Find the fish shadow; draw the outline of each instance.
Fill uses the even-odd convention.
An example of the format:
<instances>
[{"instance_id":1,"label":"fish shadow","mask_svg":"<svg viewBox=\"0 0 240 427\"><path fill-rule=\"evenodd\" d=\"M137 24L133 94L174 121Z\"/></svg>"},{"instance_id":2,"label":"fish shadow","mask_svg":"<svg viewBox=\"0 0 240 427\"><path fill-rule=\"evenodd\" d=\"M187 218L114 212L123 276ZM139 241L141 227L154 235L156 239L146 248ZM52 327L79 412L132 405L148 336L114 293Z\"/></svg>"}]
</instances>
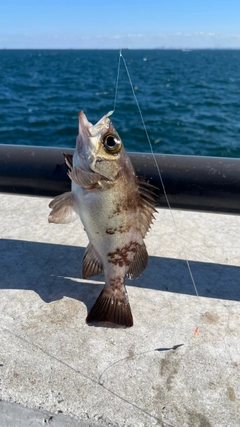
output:
<instances>
[{"instance_id":1,"label":"fish shadow","mask_svg":"<svg viewBox=\"0 0 240 427\"><path fill-rule=\"evenodd\" d=\"M0 268L1 274L0 289L8 289L31 290L37 293L43 301L49 303L65 297L69 297L82 301L89 310L95 301L103 286L104 279L103 275L83 281L81 275L82 260L85 248L72 246L15 240L1 239L0 244ZM142 288L192 295L196 295L185 260L150 256L148 267L139 279L133 281L127 280L127 285ZM240 300L240 267L203 262L191 261L190 264L193 276L200 296L230 300Z\"/></svg>"}]
</instances>

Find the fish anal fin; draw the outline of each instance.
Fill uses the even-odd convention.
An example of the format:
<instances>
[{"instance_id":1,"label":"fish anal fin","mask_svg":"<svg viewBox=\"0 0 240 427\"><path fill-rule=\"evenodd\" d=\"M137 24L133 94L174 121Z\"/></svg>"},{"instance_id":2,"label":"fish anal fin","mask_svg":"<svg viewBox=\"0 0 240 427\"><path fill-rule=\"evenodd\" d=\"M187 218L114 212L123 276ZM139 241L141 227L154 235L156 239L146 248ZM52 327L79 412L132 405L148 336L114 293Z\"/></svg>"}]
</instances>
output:
<instances>
[{"instance_id":1,"label":"fish anal fin","mask_svg":"<svg viewBox=\"0 0 240 427\"><path fill-rule=\"evenodd\" d=\"M75 201L74 196L72 192L67 192L54 198L50 203L49 206L52 210L48 217L48 222L51 223L55 223L60 224L69 223L75 221L78 217L77 211L77 207Z\"/></svg>"},{"instance_id":2,"label":"fish anal fin","mask_svg":"<svg viewBox=\"0 0 240 427\"><path fill-rule=\"evenodd\" d=\"M96 301L94 305L88 315L86 319L86 323L105 322L121 326L129 327L133 326L133 319L129 302L127 296L123 292L121 296L116 295L114 296L114 292L109 289L103 289Z\"/></svg>"},{"instance_id":3,"label":"fish anal fin","mask_svg":"<svg viewBox=\"0 0 240 427\"><path fill-rule=\"evenodd\" d=\"M135 279L139 277L145 269L147 267L148 261L148 255L145 243L141 244L143 245L139 245L132 262L129 267L128 271L126 275L129 279Z\"/></svg>"},{"instance_id":4,"label":"fish anal fin","mask_svg":"<svg viewBox=\"0 0 240 427\"><path fill-rule=\"evenodd\" d=\"M83 279L87 279L89 277L97 275L102 273L103 269L102 262L100 261L98 256L92 244L90 242L87 247L83 258L82 277Z\"/></svg>"},{"instance_id":5,"label":"fish anal fin","mask_svg":"<svg viewBox=\"0 0 240 427\"><path fill-rule=\"evenodd\" d=\"M78 185L84 187L88 187L92 188L96 187L101 180L106 178L99 174L94 172L89 172L82 170L75 166L68 173L68 175L73 182Z\"/></svg>"}]
</instances>

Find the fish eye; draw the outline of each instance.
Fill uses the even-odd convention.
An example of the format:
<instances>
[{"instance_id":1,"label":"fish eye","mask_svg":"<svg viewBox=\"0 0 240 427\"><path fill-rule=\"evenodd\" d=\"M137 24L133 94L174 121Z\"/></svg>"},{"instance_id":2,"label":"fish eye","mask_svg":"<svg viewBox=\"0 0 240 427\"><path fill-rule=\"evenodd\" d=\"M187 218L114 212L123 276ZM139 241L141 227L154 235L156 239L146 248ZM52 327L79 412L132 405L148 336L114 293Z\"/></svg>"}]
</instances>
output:
<instances>
[{"instance_id":1,"label":"fish eye","mask_svg":"<svg viewBox=\"0 0 240 427\"><path fill-rule=\"evenodd\" d=\"M109 153L114 154L118 153L121 149L122 145L122 143L119 137L118 137L114 134L107 134L103 139L103 143L104 147Z\"/></svg>"}]
</instances>

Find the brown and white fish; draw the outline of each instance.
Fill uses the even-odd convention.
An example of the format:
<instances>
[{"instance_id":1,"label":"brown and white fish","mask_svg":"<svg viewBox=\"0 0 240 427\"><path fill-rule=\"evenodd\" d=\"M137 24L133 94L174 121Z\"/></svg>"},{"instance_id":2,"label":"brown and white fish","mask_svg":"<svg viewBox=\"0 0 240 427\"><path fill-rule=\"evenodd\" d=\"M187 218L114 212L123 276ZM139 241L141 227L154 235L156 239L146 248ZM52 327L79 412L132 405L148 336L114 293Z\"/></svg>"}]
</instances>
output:
<instances>
[{"instance_id":1,"label":"brown and white fish","mask_svg":"<svg viewBox=\"0 0 240 427\"><path fill-rule=\"evenodd\" d=\"M79 133L73 158L68 155L64 156L70 169L69 176L72 181L72 191L56 197L49 206L52 210L49 216L49 222L56 223L67 223L72 221L79 215L89 239L89 243L86 249L83 260L82 275L84 279L104 272L105 278L105 285L86 319L88 323L101 321L113 323L129 327L133 325L133 319L127 293L124 282L125 277L133 279L137 278L147 266L148 256L145 244L143 240L154 217L154 199L151 186L138 180L130 160L124 148L120 137L113 126L109 118L110 113L102 117L97 124L92 125L87 119L82 110L79 114Z\"/></svg>"}]
</instances>

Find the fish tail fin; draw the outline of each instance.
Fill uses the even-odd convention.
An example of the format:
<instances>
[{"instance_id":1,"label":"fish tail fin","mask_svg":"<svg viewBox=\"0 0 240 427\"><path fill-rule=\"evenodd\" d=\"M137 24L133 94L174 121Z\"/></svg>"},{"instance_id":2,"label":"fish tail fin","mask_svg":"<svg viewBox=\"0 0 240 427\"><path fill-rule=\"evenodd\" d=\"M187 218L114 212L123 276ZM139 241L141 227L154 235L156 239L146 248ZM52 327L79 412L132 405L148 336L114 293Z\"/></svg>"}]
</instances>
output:
<instances>
[{"instance_id":1,"label":"fish tail fin","mask_svg":"<svg viewBox=\"0 0 240 427\"><path fill-rule=\"evenodd\" d=\"M133 326L133 319L131 309L126 291L122 291L118 290L117 292L110 288L104 288L97 299L94 305L90 311L86 319L86 323L101 322L108 322L127 327Z\"/></svg>"}]
</instances>

